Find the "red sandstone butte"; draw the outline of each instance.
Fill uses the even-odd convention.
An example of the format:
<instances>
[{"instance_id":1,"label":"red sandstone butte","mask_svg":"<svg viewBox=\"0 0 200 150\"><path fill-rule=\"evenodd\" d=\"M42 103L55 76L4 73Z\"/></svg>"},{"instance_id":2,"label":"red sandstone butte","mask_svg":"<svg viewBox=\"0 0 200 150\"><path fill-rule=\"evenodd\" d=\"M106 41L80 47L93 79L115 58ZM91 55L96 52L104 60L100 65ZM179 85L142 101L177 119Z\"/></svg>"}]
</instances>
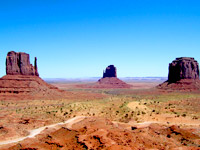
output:
<instances>
[{"instance_id":1,"label":"red sandstone butte","mask_svg":"<svg viewBox=\"0 0 200 150\"><path fill-rule=\"evenodd\" d=\"M103 71L103 78L110 77L117 77L117 70L115 66L114 65L110 65L105 69L107 70Z\"/></svg>"},{"instance_id":2,"label":"red sandstone butte","mask_svg":"<svg viewBox=\"0 0 200 150\"><path fill-rule=\"evenodd\" d=\"M52 85L48 84L39 77L39 75L37 67L37 58L35 58L35 60L34 67L31 63L30 65L29 54L23 53L21 52L17 53L13 51L9 52L8 53L6 59L6 74L4 77L0 78L0 100L15 99L19 100L24 99L41 99L39 98L51 99L60 98L64 96L66 92L60 90Z\"/></svg>"},{"instance_id":3,"label":"red sandstone butte","mask_svg":"<svg viewBox=\"0 0 200 150\"><path fill-rule=\"evenodd\" d=\"M99 81L93 84L81 85L77 85L78 87L85 88L131 88L131 85L128 84L118 78L117 77L117 70L115 66L114 65L110 65L105 69L107 70L103 71L103 76L102 78L98 80Z\"/></svg>"},{"instance_id":4,"label":"red sandstone butte","mask_svg":"<svg viewBox=\"0 0 200 150\"><path fill-rule=\"evenodd\" d=\"M197 61L193 58L189 57L179 57L181 58L176 58L173 62L169 64L169 71L168 80L161 84L157 86L158 89L169 90L188 90L186 91L198 90L200 89L199 72L199 65Z\"/></svg>"},{"instance_id":5,"label":"red sandstone butte","mask_svg":"<svg viewBox=\"0 0 200 150\"><path fill-rule=\"evenodd\" d=\"M106 69L104 73L103 71L103 79L102 77L99 81L98 79L97 86L95 87L100 88L129 88L132 86L128 84L121 80L117 78L117 70L115 66L113 65L109 65Z\"/></svg>"},{"instance_id":6,"label":"red sandstone butte","mask_svg":"<svg viewBox=\"0 0 200 150\"><path fill-rule=\"evenodd\" d=\"M6 59L6 74L9 75L30 75L39 76L37 68L37 59L35 56L35 65L30 64L29 56L30 55L25 53L19 52L19 53L12 51L10 52L8 52Z\"/></svg>"}]
</instances>

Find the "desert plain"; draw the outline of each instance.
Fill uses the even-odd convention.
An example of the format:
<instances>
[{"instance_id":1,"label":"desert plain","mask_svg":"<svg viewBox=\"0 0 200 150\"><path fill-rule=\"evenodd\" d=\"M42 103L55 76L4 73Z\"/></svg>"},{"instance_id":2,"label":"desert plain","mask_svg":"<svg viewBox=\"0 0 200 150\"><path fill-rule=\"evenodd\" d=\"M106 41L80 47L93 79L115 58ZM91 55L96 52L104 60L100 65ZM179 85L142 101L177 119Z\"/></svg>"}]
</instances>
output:
<instances>
[{"instance_id":1,"label":"desert plain","mask_svg":"<svg viewBox=\"0 0 200 150\"><path fill-rule=\"evenodd\" d=\"M134 149L200 149L200 93L197 91L170 91L154 88L164 81L157 80L151 81L127 81L132 87L128 89L113 89L85 88L79 85L88 84L92 84L87 81L83 83L75 82L51 82L51 84L62 90L66 91L69 95L69 97L57 99L15 100L0 100L0 149L30 150L67 149L107 149L112 150L125 149L129 150Z\"/></svg>"}]
</instances>

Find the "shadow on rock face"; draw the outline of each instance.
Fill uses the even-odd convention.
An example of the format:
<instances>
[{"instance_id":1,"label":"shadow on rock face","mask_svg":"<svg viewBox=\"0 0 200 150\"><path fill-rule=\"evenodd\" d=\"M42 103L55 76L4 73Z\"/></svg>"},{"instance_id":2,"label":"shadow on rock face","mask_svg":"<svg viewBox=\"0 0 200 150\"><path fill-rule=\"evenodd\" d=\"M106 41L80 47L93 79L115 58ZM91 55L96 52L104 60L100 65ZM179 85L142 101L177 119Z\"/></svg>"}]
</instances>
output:
<instances>
[{"instance_id":1,"label":"shadow on rock face","mask_svg":"<svg viewBox=\"0 0 200 150\"><path fill-rule=\"evenodd\" d=\"M187 91L200 90L199 71L199 65L197 61L193 58L187 57L179 57L181 58L176 58L173 62L169 64L169 71L168 80L161 84L157 86L158 89L165 90L170 90Z\"/></svg>"}]
</instances>

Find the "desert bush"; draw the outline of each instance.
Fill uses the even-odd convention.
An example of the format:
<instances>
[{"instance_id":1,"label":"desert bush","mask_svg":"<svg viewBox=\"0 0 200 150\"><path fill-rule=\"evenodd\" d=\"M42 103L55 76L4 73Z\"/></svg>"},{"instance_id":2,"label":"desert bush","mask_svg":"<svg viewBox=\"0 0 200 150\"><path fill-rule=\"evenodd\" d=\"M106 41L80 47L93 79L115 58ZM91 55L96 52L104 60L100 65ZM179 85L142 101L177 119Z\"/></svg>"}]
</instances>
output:
<instances>
[{"instance_id":1,"label":"desert bush","mask_svg":"<svg viewBox=\"0 0 200 150\"><path fill-rule=\"evenodd\" d=\"M143 115L147 113L143 111L142 112Z\"/></svg>"},{"instance_id":2,"label":"desert bush","mask_svg":"<svg viewBox=\"0 0 200 150\"><path fill-rule=\"evenodd\" d=\"M140 111L138 111L137 115L140 115Z\"/></svg>"},{"instance_id":3,"label":"desert bush","mask_svg":"<svg viewBox=\"0 0 200 150\"><path fill-rule=\"evenodd\" d=\"M196 116L194 116L191 118L197 120L199 118Z\"/></svg>"},{"instance_id":4,"label":"desert bush","mask_svg":"<svg viewBox=\"0 0 200 150\"><path fill-rule=\"evenodd\" d=\"M182 113L182 117L186 117L186 116L185 112L183 115Z\"/></svg>"}]
</instances>

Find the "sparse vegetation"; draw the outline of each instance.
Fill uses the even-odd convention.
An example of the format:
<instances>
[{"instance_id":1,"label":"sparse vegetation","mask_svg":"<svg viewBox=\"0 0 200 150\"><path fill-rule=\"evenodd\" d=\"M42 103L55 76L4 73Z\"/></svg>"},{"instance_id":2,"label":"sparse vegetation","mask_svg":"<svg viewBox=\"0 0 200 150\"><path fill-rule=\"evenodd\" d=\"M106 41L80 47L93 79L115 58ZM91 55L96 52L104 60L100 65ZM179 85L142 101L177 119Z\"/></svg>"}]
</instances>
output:
<instances>
[{"instance_id":1,"label":"sparse vegetation","mask_svg":"<svg viewBox=\"0 0 200 150\"><path fill-rule=\"evenodd\" d=\"M101 99L95 99L91 100L87 99L79 100L63 100L65 99L57 100L38 100L28 101L24 100L20 101L0 101L0 113L4 114L4 118L0 120L0 124L6 124L4 125L12 124L15 126L16 130L22 126L23 126L23 130L27 130L29 126L21 124L19 125L17 120L22 120L28 118L33 121L28 122L30 128L34 128L63 121L76 116L95 116L104 117L114 121L117 121L126 123L130 121L137 122L151 121L168 122L182 123L182 126L186 121L190 122L192 121L196 122L200 122L200 109L199 111L200 103L200 94L196 93L172 93L162 94L155 93L150 95L148 94L141 94L134 90L129 90L117 89L113 90L85 89L70 89L70 91L79 92L89 92L106 94L106 97ZM7 120L11 120L8 123Z\"/></svg>"}]
</instances>

